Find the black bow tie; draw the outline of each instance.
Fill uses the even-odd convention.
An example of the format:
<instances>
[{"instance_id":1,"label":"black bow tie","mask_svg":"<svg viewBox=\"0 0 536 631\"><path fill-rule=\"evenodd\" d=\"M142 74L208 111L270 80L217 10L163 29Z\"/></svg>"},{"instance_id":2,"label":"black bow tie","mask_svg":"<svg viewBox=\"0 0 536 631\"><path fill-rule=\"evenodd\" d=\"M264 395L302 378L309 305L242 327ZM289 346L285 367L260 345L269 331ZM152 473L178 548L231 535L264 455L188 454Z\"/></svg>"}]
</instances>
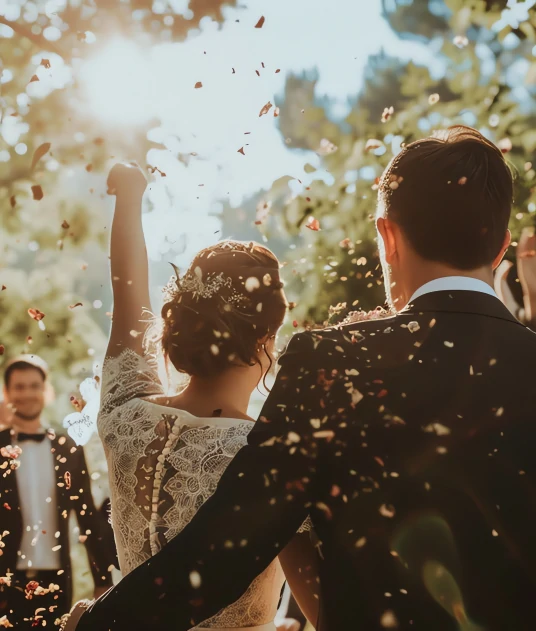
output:
<instances>
[{"instance_id":1,"label":"black bow tie","mask_svg":"<svg viewBox=\"0 0 536 631\"><path fill-rule=\"evenodd\" d=\"M29 441L42 442L45 438L46 434L44 433L37 433L31 434L27 433L19 432L17 436L17 440L20 442L25 441Z\"/></svg>"}]
</instances>

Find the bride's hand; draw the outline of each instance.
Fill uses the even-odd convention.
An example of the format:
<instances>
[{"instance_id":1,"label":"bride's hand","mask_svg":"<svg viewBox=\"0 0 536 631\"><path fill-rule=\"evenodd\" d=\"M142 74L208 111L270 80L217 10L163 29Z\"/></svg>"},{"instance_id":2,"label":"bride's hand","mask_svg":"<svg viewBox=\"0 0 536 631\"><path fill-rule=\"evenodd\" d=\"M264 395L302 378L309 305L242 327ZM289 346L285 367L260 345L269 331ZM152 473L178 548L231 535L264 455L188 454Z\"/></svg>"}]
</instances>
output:
<instances>
[{"instance_id":1,"label":"bride's hand","mask_svg":"<svg viewBox=\"0 0 536 631\"><path fill-rule=\"evenodd\" d=\"M127 193L134 196L142 196L147 186L148 182L146 175L138 164L134 162L121 162L113 166L108 176L107 183L107 192L111 195L123 195Z\"/></svg>"}]
</instances>

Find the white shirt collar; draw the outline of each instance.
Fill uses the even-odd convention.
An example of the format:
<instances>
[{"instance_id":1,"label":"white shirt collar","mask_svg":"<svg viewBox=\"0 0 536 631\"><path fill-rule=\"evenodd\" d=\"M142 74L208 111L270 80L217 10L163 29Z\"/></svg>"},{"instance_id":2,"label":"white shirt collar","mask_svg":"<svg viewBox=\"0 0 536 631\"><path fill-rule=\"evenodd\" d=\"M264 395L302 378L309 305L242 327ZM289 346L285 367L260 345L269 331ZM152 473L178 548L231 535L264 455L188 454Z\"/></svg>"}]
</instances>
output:
<instances>
[{"instance_id":1,"label":"white shirt collar","mask_svg":"<svg viewBox=\"0 0 536 631\"><path fill-rule=\"evenodd\" d=\"M492 287L483 281L472 277L454 276L449 276L435 279L421 286L412 296L409 301L411 303L418 298L429 293L441 291L474 291L490 295L499 298Z\"/></svg>"}]
</instances>

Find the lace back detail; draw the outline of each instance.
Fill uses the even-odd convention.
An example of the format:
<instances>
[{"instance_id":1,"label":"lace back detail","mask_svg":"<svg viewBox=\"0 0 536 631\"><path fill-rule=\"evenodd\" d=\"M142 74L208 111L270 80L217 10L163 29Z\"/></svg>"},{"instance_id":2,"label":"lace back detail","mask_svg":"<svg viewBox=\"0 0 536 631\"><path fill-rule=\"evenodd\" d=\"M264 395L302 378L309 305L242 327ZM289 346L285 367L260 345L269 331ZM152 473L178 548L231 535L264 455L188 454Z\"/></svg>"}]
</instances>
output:
<instances>
[{"instance_id":1,"label":"lace back detail","mask_svg":"<svg viewBox=\"0 0 536 631\"><path fill-rule=\"evenodd\" d=\"M253 423L245 421L228 422L218 419L207 419L207 425L192 425L188 415L152 402L148 397L164 395L155 362L126 349L116 358L107 358L104 363L101 408L97 424L108 462L112 507L112 519L122 573L126 574L152 556L187 525L200 507L214 492L221 476L232 459L245 444ZM279 562L275 560L252 584L246 593L235 603L197 628L255 626L270 623L275 615L279 594L284 578Z\"/></svg>"}]
</instances>

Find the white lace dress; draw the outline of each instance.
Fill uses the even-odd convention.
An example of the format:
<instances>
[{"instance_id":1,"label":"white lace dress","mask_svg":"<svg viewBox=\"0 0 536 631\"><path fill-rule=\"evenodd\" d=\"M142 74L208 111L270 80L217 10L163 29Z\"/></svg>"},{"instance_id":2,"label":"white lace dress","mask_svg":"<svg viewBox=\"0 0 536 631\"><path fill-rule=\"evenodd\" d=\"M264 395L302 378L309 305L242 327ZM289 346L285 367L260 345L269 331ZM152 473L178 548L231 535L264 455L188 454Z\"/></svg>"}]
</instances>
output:
<instances>
[{"instance_id":1,"label":"white lace dress","mask_svg":"<svg viewBox=\"0 0 536 631\"><path fill-rule=\"evenodd\" d=\"M98 431L104 446L109 471L113 525L121 570L125 575L153 555L188 524L199 508L213 493L223 472L233 457L245 443L253 423L237 419L219 418L198 418L184 411L161 405L150 399L164 396L164 392L156 367L151 360L127 349L119 357L106 359L103 368L100 414L98 420ZM274 619L284 576L277 559L254 581L247 592L236 602L201 624L196 629L275 631Z\"/></svg>"}]
</instances>

